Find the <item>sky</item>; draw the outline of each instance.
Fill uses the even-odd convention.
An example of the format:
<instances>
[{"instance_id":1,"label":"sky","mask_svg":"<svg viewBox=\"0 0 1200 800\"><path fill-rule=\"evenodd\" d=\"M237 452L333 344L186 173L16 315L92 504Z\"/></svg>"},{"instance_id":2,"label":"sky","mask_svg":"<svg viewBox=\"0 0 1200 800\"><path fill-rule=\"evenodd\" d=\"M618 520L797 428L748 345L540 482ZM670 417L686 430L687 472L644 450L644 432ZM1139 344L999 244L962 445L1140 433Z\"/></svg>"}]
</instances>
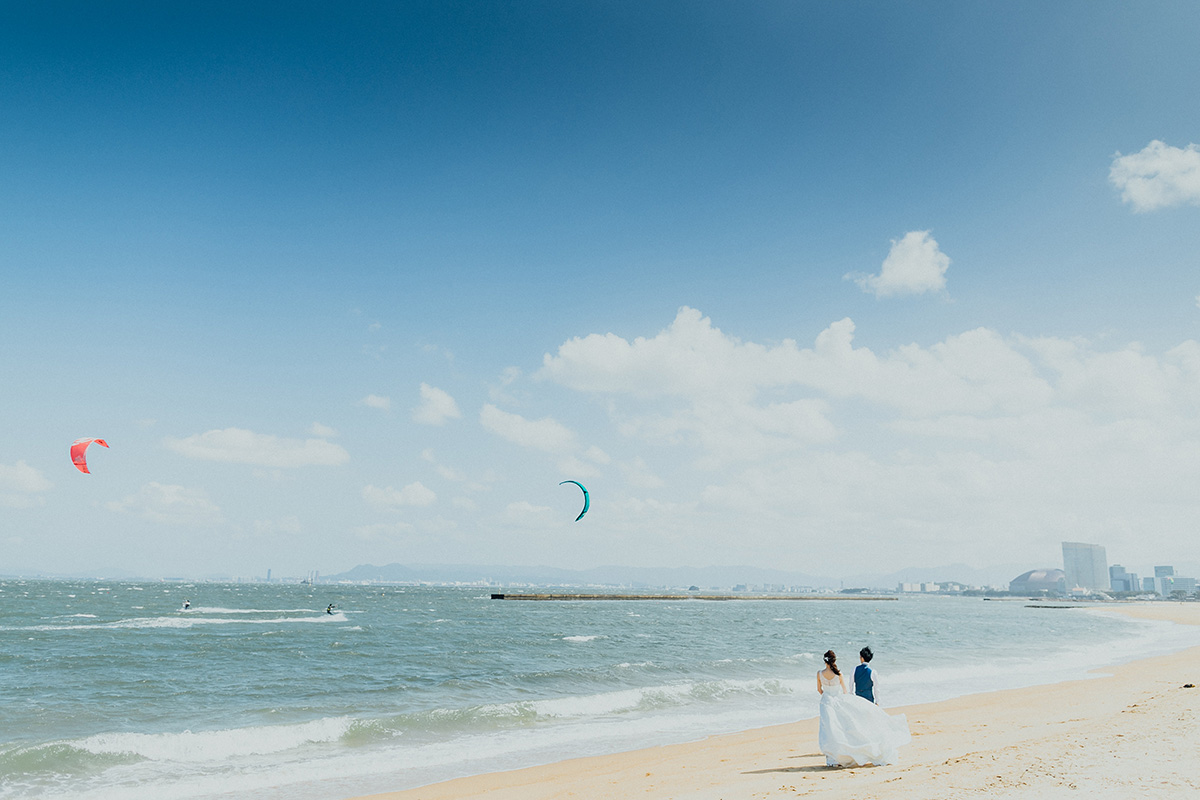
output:
<instances>
[{"instance_id":1,"label":"sky","mask_svg":"<svg viewBox=\"0 0 1200 800\"><path fill-rule=\"evenodd\" d=\"M126 571L148 576L331 574L364 563L467 563L566 567L757 565L831 576L936 564L1061 566L1061 541L1097 542L1127 567L1200 560L1200 11L1184 2L690 2L41 3L0 5L0 495L0 573ZM67 449L80 436L106 439L89 450L90 475L75 470ZM582 494L567 479L588 485L592 509L576 523Z\"/></svg>"}]
</instances>

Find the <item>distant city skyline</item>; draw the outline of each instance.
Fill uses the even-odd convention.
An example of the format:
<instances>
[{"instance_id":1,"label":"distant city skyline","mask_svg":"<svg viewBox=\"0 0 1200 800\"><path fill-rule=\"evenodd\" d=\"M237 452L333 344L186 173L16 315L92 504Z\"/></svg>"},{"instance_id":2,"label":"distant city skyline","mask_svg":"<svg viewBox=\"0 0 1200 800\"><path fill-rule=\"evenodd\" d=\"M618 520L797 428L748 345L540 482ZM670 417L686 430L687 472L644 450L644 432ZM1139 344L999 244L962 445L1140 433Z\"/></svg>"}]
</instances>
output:
<instances>
[{"instance_id":1,"label":"distant city skyline","mask_svg":"<svg viewBox=\"0 0 1200 800\"><path fill-rule=\"evenodd\" d=\"M1109 557L1136 570L1200 560L1200 273L1200 7L1192 3L794 3L308 4L277 6L10 4L0 11L0 232L0 420L0 573L120 571L147 576L339 573L360 564L531 564L567 569L746 565L828 576L881 575L909 565L1057 565L1062 540L1104 542ZM104 437L82 474L67 449L78 437ZM566 478L588 486L592 508L578 523L578 492Z\"/></svg>"}]
</instances>

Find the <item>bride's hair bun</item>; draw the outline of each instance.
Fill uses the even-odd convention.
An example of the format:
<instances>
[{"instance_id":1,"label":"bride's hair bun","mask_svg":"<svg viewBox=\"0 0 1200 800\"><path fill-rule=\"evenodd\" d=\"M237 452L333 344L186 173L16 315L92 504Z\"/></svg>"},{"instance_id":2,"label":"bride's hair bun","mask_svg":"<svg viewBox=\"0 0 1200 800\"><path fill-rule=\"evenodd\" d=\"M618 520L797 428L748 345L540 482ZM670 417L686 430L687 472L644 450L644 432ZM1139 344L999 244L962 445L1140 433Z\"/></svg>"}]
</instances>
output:
<instances>
[{"instance_id":1,"label":"bride's hair bun","mask_svg":"<svg viewBox=\"0 0 1200 800\"><path fill-rule=\"evenodd\" d=\"M824 661L829 667L834 674L840 675L841 674L836 664L836 655L834 651L829 650L824 653Z\"/></svg>"}]
</instances>

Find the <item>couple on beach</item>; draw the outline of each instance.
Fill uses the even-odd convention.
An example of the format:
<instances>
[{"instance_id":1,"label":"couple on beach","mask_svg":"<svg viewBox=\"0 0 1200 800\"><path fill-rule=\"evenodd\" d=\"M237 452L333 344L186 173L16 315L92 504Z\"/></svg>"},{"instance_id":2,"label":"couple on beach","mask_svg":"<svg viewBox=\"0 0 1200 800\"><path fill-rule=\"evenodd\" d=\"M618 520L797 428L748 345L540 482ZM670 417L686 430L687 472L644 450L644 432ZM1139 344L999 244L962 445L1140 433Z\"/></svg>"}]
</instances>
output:
<instances>
[{"instance_id":1,"label":"couple on beach","mask_svg":"<svg viewBox=\"0 0 1200 800\"><path fill-rule=\"evenodd\" d=\"M874 658L869 646L860 650L860 663L854 674L855 694L849 694L833 650L824 653L825 668L818 673L818 691L820 695L819 746L828 766L859 766L870 764L881 766L896 762L898 748L911 740L905 715L890 716L879 707L874 696L874 675L868 663Z\"/></svg>"}]
</instances>

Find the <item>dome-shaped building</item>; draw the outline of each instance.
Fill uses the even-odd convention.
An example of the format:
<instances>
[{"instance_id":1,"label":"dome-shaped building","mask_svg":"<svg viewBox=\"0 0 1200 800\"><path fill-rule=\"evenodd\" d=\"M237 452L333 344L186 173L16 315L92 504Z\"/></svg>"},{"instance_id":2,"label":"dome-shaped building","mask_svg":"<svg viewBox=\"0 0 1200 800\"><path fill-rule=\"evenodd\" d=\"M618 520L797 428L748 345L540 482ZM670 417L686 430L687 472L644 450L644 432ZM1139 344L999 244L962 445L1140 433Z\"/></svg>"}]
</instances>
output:
<instances>
[{"instance_id":1,"label":"dome-shaped building","mask_svg":"<svg viewBox=\"0 0 1200 800\"><path fill-rule=\"evenodd\" d=\"M1057 569L1037 569L1026 572L1010 581L1009 588L1010 592L1017 594L1039 594L1043 593L1056 594L1066 593L1065 574L1063 570Z\"/></svg>"}]
</instances>

